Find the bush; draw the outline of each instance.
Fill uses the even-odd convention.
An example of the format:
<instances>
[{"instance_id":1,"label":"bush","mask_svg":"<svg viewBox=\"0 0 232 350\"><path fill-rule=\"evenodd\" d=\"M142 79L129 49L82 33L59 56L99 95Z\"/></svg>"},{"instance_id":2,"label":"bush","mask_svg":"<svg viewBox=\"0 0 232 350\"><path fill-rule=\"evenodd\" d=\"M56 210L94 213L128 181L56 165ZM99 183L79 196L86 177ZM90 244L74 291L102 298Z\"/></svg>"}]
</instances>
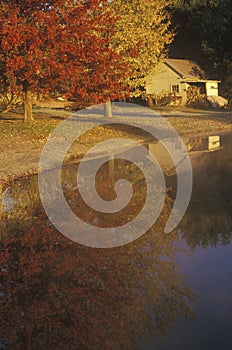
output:
<instances>
[{"instance_id":1,"label":"bush","mask_svg":"<svg viewBox=\"0 0 232 350\"><path fill-rule=\"evenodd\" d=\"M208 107L209 104L208 103L206 94L201 93L200 88L201 87L194 86L190 86L187 91L187 101L186 105L190 107Z\"/></svg>"}]
</instances>

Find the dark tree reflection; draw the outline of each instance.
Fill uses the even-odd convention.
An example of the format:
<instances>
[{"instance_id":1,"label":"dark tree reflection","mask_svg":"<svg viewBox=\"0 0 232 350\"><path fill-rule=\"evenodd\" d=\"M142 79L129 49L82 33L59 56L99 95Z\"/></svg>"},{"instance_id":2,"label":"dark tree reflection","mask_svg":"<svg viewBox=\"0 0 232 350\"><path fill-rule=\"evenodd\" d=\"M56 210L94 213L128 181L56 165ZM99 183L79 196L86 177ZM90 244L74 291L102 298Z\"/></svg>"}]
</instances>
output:
<instances>
[{"instance_id":1,"label":"dark tree reflection","mask_svg":"<svg viewBox=\"0 0 232 350\"><path fill-rule=\"evenodd\" d=\"M223 149L212 153L200 154L192 158L194 181L193 191L190 205L185 216L182 221L181 225L183 233L183 238L193 250L198 246L205 247L209 246L225 245L229 244L232 239L232 184L231 180L232 176L232 159L230 134L222 137Z\"/></svg>"},{"instance_id":2,"label":"dark tree reflection","mask_svg":"<svg viewBox=\"0 0 232 350\"><path fill-rule=\"evenodd\" d=\"M7 224L1 237L0 296L0 339L6 342L9 349L37 349L136 349L139 343L155 332L165 334L174 326L177 319L181 317L193 318L193 313L189 305L196 298L185 282L181 272L173 260L178 249L175 243L177 234L164 235L163 229L170 211L170 204L168 200L157 223L149 232L133 243L113 249L94 249L77 245L54 230L42 209L39 205L32 214L34 218L28 221L21 218L18 227L13 217L7 218L7 212L3 216ZM134 201L139 200L135 194Z\"/></svg>"}]
</instances>

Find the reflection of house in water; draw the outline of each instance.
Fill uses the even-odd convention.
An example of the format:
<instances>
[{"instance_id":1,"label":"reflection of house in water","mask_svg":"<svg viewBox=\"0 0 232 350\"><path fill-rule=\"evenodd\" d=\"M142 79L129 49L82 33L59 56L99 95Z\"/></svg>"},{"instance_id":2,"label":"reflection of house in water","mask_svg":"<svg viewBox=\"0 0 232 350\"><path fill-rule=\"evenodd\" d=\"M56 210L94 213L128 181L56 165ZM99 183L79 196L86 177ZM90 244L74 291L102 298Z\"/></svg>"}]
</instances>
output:
<instances>
[{"instance_id":1,"label":"reflection of house in water","mask_svg":"<svg viewBox=\"0 0 232 350\"><path fill-rule=\"evenodd\" d=\"M219 135L215 135L217 136L212 136L191 138L185 139L183 137L184 145L181 141L179 137L175 138L166 139L162 140L164 144L163 146L160 142L156 142L149 144L146 146L151 153L158 161L163 171L166 175L171 176L175 174L177 169L179 173L184 173L189 170L188 164L189 163L185 162L186 157L189 157L191 161L193 167L197 166L195 159L203 153L207 152L211 152L222 149L221 144L221 139ZM169 148L170 154L168 153L167 149Z\"/></svg>"},{"instance_id":2,"label":"reflection of house in water","mask_svg":"<svg viewBox=\"0 0 232 350\"><path fill-rule=\"evenodd\" d=\"M158 161L161 167L163 172L167 175L173 174L173 171L176 172L175 170L177 167L179 172L183 172L187 171L187 165L185 161L187 156L187 152L179 137L175 138L171 138L163 139L161 144L161 142L157 142L148 144L147 147L149 151Z\"/></svg>"},{"instance_id":3,"label":"reflection of house in water","mask_svg":"<svg viewBox=\"0 0 232 350\"><path fill-rule=\"evenodd\" d=\"M178 170L178 174L189 172L189 163L185 160L189 157L193 168L198 167L198 161L203 153L222 149L220 136L216 135L216 136L195 137L183 138L183 143L179 137L173 138L167 138L162 140L162 144L160 141L142 145L148 150L147 156L149 156L149 152L158 162L164 174L168 176L174 176ZM102 154L87 161L86 166L86 174L93 174L94 169L98 168L98 162L101 158L102 163L107 162L105 169L111 179L114 179L117 168L125 166L125 155L130 158L132 162L139 159L139 148L135 147L134 148L130 148L124 151L109 152L108 155ZM115 161L117 158L117 165Z\"/></svg>"},{"instance_id":4,"label":"reflection of house in water","mask_svg":"<svg viewBox=\"0 0 232 350\"><path fill-rule=\"evenodd\" d=\"M188 140L187 145L188 151L192 153L193 152L200 152L213 151L221 149L221 140L219 135L215 136L211 136L200 138L195 138Z\"/></svg>"}]
</instances>

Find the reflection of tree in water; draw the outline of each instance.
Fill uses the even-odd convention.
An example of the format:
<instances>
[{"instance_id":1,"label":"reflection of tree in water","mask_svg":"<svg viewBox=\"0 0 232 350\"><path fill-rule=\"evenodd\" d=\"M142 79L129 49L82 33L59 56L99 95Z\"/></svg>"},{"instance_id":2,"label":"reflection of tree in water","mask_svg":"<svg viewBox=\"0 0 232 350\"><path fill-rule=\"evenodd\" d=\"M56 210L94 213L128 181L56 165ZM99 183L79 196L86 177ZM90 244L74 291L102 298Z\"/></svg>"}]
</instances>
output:
<instances>
[{"instance_id":1,"label":"reflection of tree in water","mask_svg":"<svg viewBox=\"0 0 232 350\"><path fill-rule=\"evenodd\" d=\"M20 225L21 228L26 224L36 215L37 207L40 201L39 199L38 186L36 177L32 177L29 181L24 181L23 183L20 181L16 181L13 186L6 185L1 188L0 186L0 236L3 229L7 230L18 229Z\"/></svg>"},{"instance_id":2,"label":"reflection of tree in water","mask_svg":"<svg viewBox=\"0 0 232 350\"><path fill-rule=\"evenodd\" d=\"M184 232L183 237L192 249L196 248L197 246L206 247L210 245L215 246L219 244L225 245L230 243L232 238L232 184L231 180L232 176L232 170L231 166L232 162L231 155L231 149L224 146L222 151L202 155L201 158L197 158L199 169L194 170L194 183L192 196L190 205L185 216L182 221L181 226Z\"/></svg>"},{"instance_id":3,"label":"reflection of tree in water","mask_svg":"<svg viewBox=\"0 0 232 350\"><path fill-rule=\"evenodd\" d=\"M0 338L8 341L10 349L132 349L136 348L137 343L155 331L164 334L174 325L177 318L181 316L192 317L192 311L188 304L195 297L185 283L181 273L173 261L177 249L174 243L177 234L164 235L162 230L170 210L167 205L164 209L156 226L145 235L131 244L113 249L93 249L79 246L65 238L54 230L42 211L37 212L37 217L27 230L18 232L12 231L5 235L1 243L1 287Z\"/></svg>"}]
</instances>

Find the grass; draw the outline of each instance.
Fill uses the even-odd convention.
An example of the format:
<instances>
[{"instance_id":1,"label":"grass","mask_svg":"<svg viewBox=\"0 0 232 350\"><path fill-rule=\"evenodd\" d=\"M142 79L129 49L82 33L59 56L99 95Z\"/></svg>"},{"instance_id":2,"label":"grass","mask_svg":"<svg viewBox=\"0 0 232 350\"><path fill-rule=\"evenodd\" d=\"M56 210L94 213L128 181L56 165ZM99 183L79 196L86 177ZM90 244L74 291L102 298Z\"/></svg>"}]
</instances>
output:
<instances>
[{"instance_id":1,"label":"grass","mask_svg":"<svg viewBox=\"0 0 232 350\"><path fill-rule=\"evenodd\" d=\"M54 111L48 111L34 111L34 115L35 119L34 123L30 124L24 123L23 119L23 115L20 113L14 113L10 112L5 114L0 114L0 137L16 137L25 138L25 140L37 138L35 139L43 139L49 135L56 126L64 117L60 117L55 114L54 116Z\"/></svg>"}]
</instances>

